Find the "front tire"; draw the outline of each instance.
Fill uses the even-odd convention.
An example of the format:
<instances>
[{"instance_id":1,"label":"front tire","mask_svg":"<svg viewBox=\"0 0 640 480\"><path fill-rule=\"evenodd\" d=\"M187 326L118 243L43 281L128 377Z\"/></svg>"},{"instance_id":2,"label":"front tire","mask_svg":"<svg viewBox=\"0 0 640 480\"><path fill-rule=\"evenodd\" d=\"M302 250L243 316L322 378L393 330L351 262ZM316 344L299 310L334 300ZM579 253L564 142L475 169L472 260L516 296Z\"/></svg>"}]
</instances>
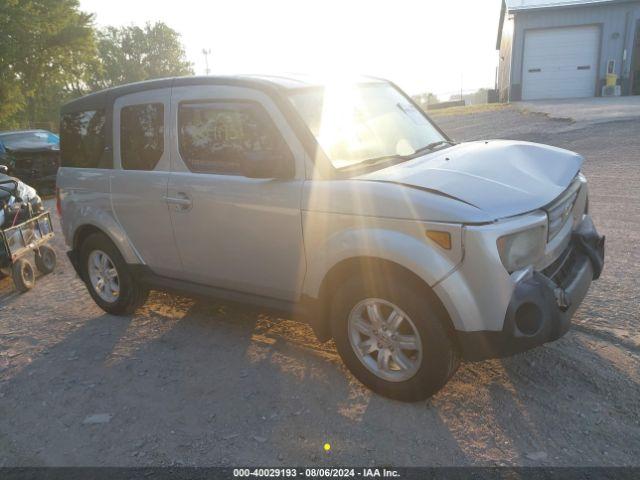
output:
<instances>
[{"instance_id":1,"label":"front tire","mask_svg":"<svg viewBox=\"0 0 640 480\"><path fill-rule=\"evenodd\" d=\"M80 272L89 292L96 304L106 312L115 315L122 316L131 314L146 302L148 295L148 289L138 283L132 275L120 253L110 239L103 234L97 233L89 236L82 244L80 248Z\"/></svg>"},{"instance_id":2,"label":"front tire","mask_svg":"<svg viewBox=\"0 0 640 480\"><path fill-rule=\"evenodd\" d=\"M393 399L405 401L418 401L430 397L443 387L455 372L459 364L459 356L436 310L423 290L414 282L387 277L378 285L367 285L360 277L353 277L339 287L331 302L331 323L333 336L339 353L345 364L358 380L377 393Z\"/></svg>"}]
</instances>

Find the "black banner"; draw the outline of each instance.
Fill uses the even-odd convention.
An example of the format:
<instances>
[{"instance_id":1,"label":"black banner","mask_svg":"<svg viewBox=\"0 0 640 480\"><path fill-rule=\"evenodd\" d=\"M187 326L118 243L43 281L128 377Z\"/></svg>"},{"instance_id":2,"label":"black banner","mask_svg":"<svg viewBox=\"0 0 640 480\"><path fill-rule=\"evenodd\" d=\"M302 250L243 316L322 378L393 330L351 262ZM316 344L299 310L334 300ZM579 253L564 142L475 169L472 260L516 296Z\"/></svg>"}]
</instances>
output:
<instances>
[{"instance_id":1,"label":"black banner","mask_svg":"<svg viewBox=\"0 0 640 480\"><path fill-rule=\"evenodd\" d=\"M512 467L476 467L396 468L388 467L240 467L236 468L166 467L132 468L98 467L0 468L0 480L82 480L86 479L107 480L195 480L242 479L312 478L325 479L329 478L342 479L358 478L363 479L434 480L494 480L601 480L640 480L640 467Z\"/></svg>"}]
</instances>

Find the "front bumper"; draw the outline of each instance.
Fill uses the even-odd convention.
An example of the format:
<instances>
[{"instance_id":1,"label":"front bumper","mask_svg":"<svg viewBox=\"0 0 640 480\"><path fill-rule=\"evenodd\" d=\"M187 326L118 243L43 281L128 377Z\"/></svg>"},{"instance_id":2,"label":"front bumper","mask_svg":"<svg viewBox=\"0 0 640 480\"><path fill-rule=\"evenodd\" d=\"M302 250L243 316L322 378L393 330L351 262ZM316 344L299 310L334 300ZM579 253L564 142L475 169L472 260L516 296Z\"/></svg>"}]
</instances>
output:
<instances>
[{"instance_id":1,"label":"front bumper","mask_svg":"<svg viewBox=\"0 0 640 480\"><path fill-rule=\"evenodd\" d=\"M474 361L509 356L555 340L564 335L570 327L571 318L586 295L592 281L599 278L604 264L604 252L605 238L598 234L590 218L586 216L584 220L573 233L570 244L556 262L541 272L531 270L517 273L518 279L506 312L502 331L491 331L457 332L459 344L463 357L467 360Z\"/></svg>"}]
</instances>

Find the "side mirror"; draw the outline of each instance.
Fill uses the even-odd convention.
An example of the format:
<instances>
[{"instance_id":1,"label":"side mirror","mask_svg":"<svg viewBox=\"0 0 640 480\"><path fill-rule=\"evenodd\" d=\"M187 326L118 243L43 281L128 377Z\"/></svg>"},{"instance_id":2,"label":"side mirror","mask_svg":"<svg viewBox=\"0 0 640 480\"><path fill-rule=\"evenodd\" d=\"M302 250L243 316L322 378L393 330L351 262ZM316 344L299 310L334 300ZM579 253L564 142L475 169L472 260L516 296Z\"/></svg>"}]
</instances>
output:
<instances>
[{"instance_id":1,"label":"side mirror","mask_svg":"<svg viewBox=\"0 0 640 480\"><path fill-rule=\"evenodd\" d=\"M283 152L261 151L250 151L241 155L240 167L242 175L249 178L262 178L267 179L271 178L284 179L289 179L293 177L294 173L294 162L291 154L287 151Z\"/></svg>"},{"instance_id":2,"label":"side mirror","mask_svg":"<svg viewBox=\"0 0 640 480\"><path fill-rule=\"evenodd\" d=\"M9 168L5 165L0 165L0 174L2 174L7 175L9 171Z\"/></svg>"}]
</instances>

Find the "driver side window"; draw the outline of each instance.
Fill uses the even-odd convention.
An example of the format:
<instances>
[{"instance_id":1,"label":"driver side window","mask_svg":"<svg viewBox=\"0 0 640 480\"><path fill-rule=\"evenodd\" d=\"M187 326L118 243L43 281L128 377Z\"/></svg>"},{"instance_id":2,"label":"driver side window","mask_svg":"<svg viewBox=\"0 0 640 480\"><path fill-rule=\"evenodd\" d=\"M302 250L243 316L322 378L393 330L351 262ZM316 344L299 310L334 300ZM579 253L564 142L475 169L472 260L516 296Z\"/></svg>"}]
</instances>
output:
<instances>
[{"instance_id":1,"label":"driver side window","mask_svg":"<svg viewBox=\"0 0 640 480\"><path fill-rule=\"evenodd\" d=\"M206 102L181 102L178 111L178 132L179 152L186 165L192 172L233 175L241 175L241 158L263 155L272 155L287 147L283 139L267 113L260 105L254 102L230 101L210 101Z\"/></svg>"}]
</instances>

